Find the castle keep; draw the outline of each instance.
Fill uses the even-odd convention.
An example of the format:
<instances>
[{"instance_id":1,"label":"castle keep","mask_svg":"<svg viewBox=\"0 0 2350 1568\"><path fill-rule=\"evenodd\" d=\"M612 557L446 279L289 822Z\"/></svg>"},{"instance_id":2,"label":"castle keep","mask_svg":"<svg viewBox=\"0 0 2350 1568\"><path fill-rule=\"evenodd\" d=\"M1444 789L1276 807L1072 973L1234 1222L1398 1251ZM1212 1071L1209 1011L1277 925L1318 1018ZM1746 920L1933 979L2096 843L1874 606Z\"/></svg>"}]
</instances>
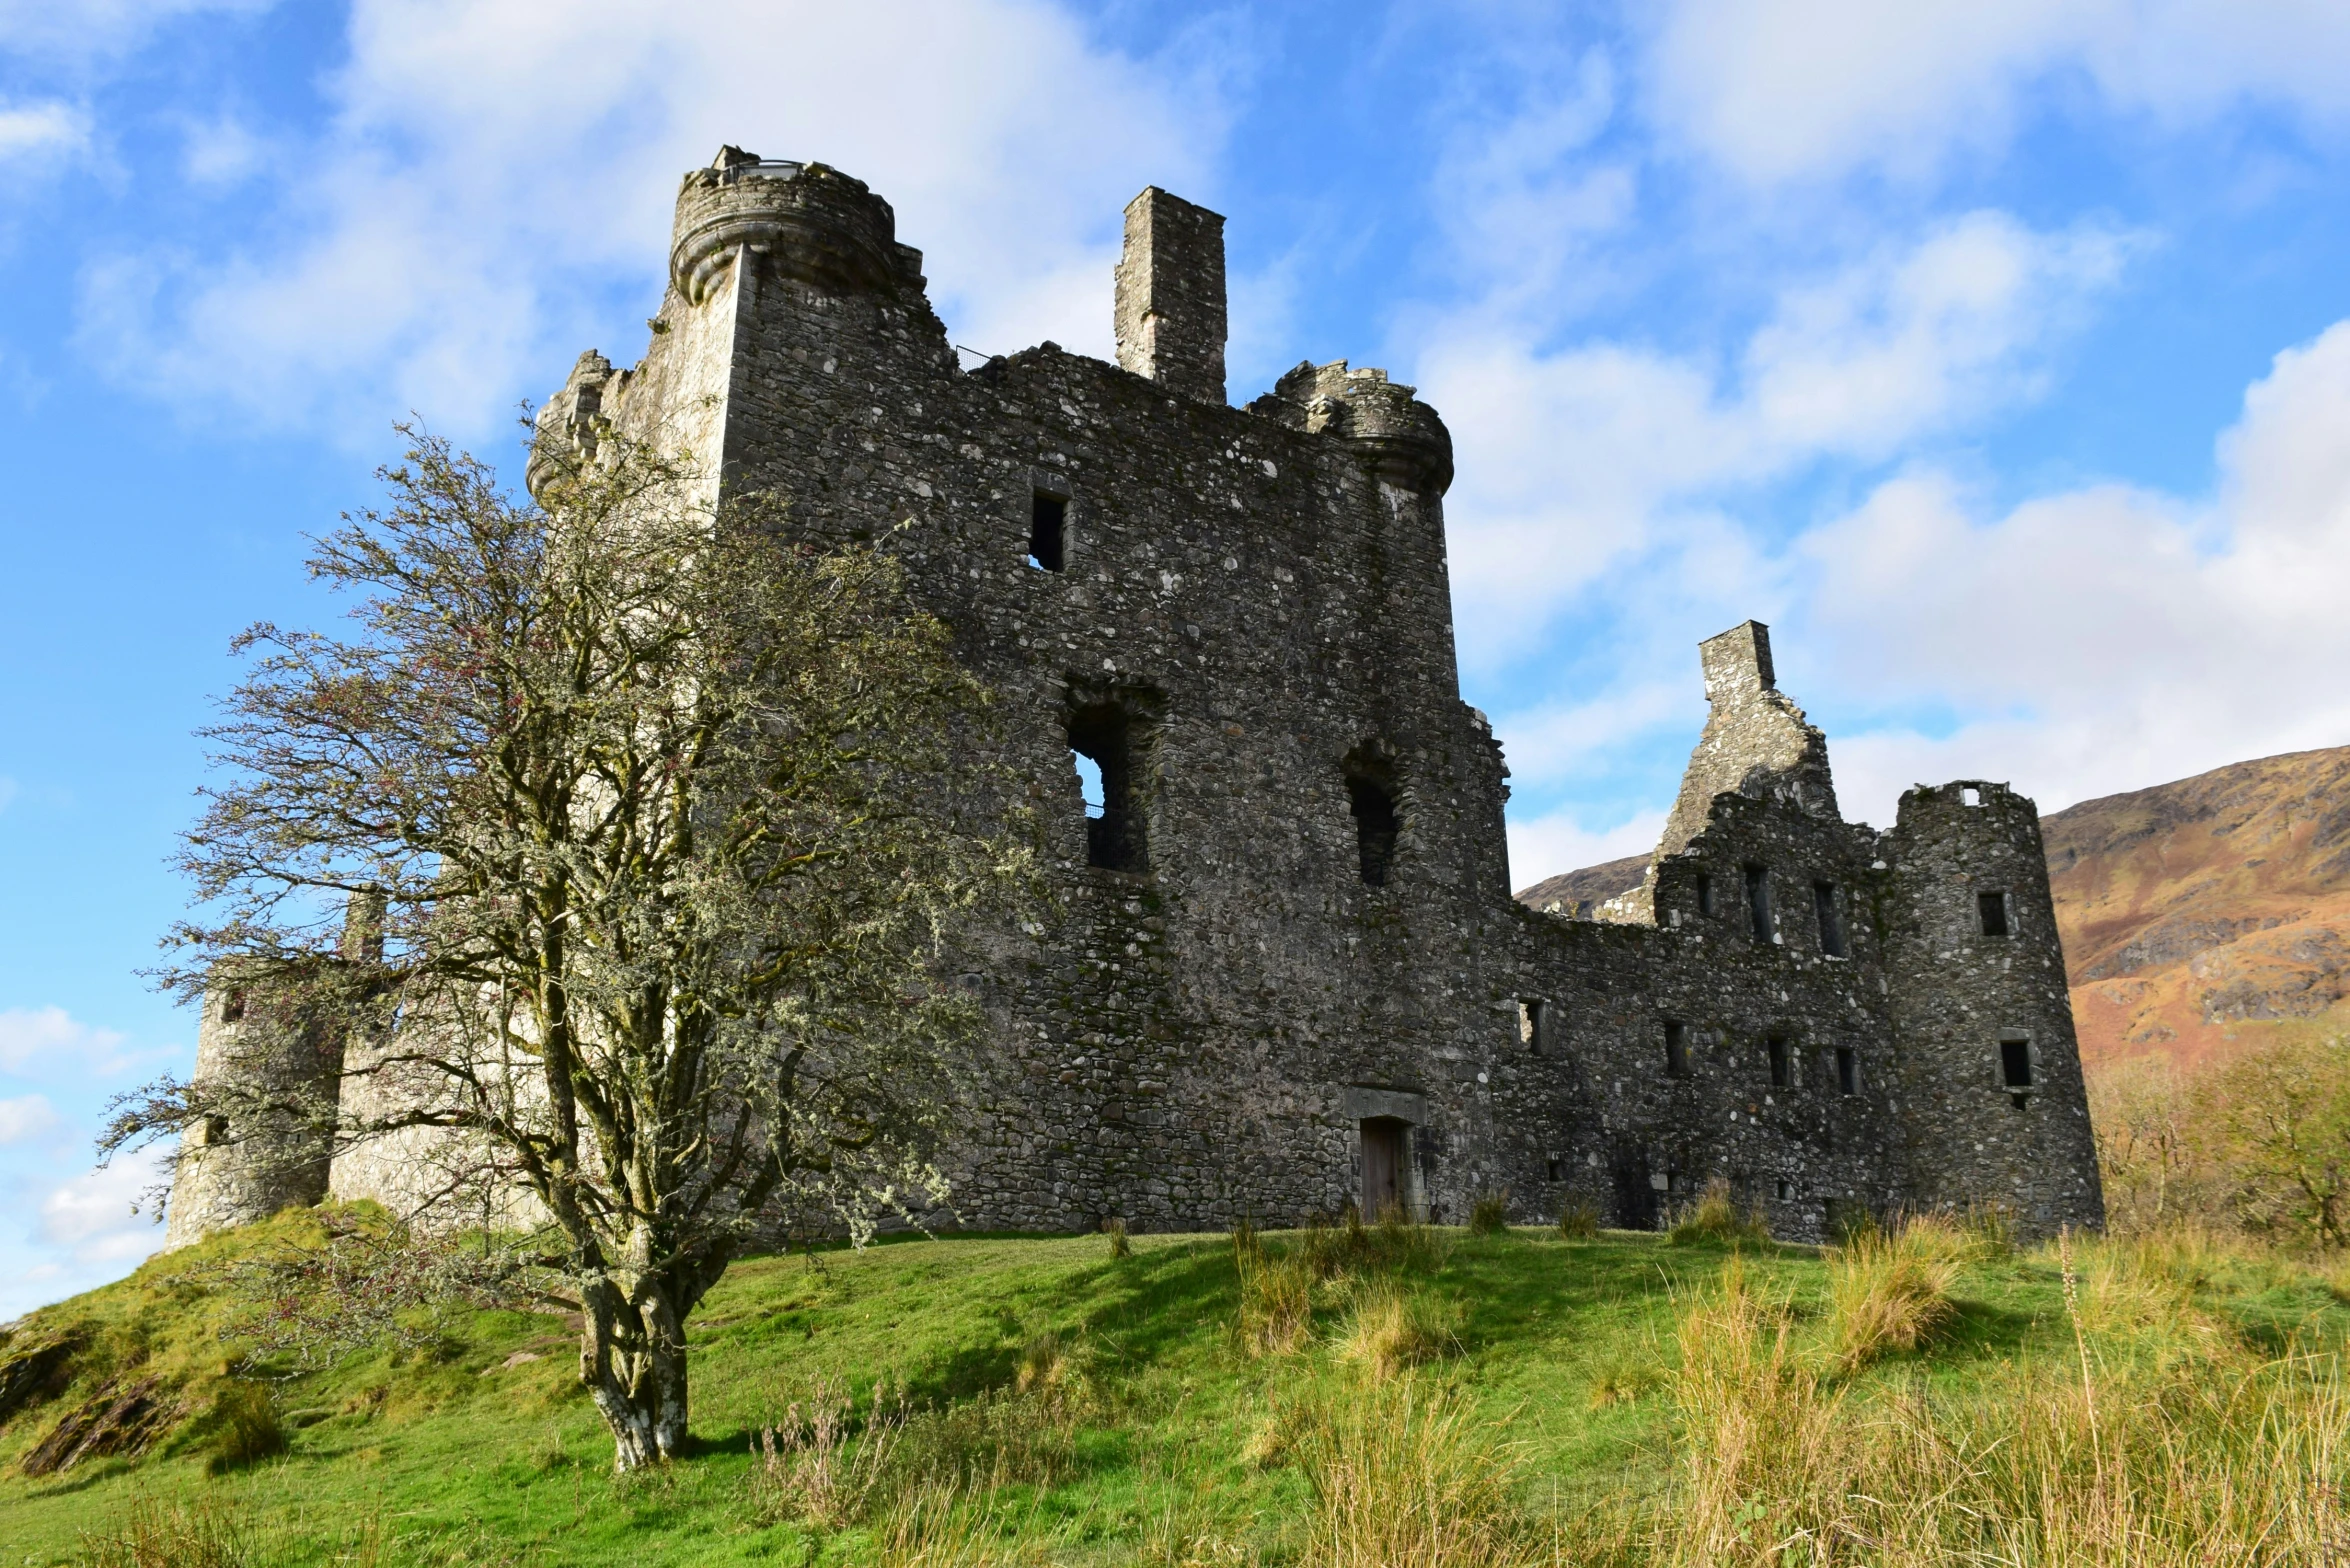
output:
<instances>
[{"instance_id":1,"label":"castle keep","mask_svg":"<svg viewBox=\"0 0 2350 1568\"><path fill-rule=\"evenodd\" d=\"M726 151L681 188L665 298L644 360L624 370L589 352L543 411L542 432L590 444L609 427L716 458L724 484L783 492L811 540L896 537L918 593L1001 699L1006 767L1047 819L1058 910L1050 924L992 934L974 988L993 1037L949 1160L957 1223L999 1229L1193 1229L1396 1205L1458 1221L1478 1194L1503 1191L1520 1221L1588 1202L1611 1224L1642 1227L1719 1175L1790 1238L1821 1238L1841 1212L1980 1203L2005 1206L2028 1234L2102 1222L2102 1203L2035 806L2003 785L1975 780L1910 790L1887 832L1840 818L1823 736L1775 685L1767 628L1749 621L1701 645L1710 717L1642 885L1579 919L1514 901L1503 834L1506 767L1485 718L1459 697L1443 532L1451 440L1436 413L1378 370L1302 364L1244 408L1226 400L1223 219L1155 188L1131 203L1116 281L1116 365L1044 345L961 369L887 203L839 171ZM175 1242L293 1201L396 1194L387 1152L341 1158L301 1190L240 1172L233 1129L190 1136L170 1217ZM204 1016L199 1074L251 1058L217 988ZM299 1040L289 1071L316 1072L317 1041Z\"/></svg>"}]
</instances>

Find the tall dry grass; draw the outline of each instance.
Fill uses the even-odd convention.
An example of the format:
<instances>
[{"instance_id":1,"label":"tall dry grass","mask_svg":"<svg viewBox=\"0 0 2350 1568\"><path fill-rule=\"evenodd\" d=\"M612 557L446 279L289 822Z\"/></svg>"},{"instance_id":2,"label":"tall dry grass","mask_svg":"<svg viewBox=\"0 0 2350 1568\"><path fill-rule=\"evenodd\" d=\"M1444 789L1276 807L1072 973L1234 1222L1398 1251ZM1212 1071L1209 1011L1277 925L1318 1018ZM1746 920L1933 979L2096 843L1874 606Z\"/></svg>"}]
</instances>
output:
<instances>
[{"instance_id":1,"label":"tall dry grass","mask_svg":"<svg viewBox=\"0 0 2350 1568\"><path fill-rule=\"evenodd\" d=\"M1759 1243L1771 1239L1767 1223L1759 1208L1739 1209L1728 1180L1717 1177L1709 1181L1695 1202L1685 1205L1670 1216L1665 1230L1668 1243L1674 1245Z\"/></svg>"},{"instance_id":2,"label":"tall dry grass","mask_svg":"<svg viewBox=\"0 0 2350 1568\"><path fill-rule=\"evenodd\" d=\"M72 1562L75 1568L276 1568L282 1564L323 1562L365 1568L393 1562L378 1516L361 1517L329 1541L289 1536L284 1529L253 1525L229 1502L219 1499L167 1503L151 1497L135 1499L119 1528L85 1534Z\"/></svg>"},{"instance_id":3,"label":"tall dry grass","mask_svg":"<svg viewBox=\"0 0 2350 1568\"><path fill-rule=\"evenodd\" d=\"M1302 1568L1518 1568L1550 1561L1548 1546L1519 1506L1520 1455L1491 1428L1478 1421L1461 1395L1409 1376L1369 1385L1356 1396L1324 1406L1299 1445L1299 1458L1314 1495L1299 1559Z\"/></svg>"},{"instance_id":4,"label":"tall dry grass","mask_svg":"<svg viewBox=\"0 0 2350 1568\"><path fill-rule=\"evenodd\" d=\"M1441 1357L1456 1343L1449 1314L1437 1299L1394 1278L1375 1278L1357 1287L1350 1312L1336 1340L1339 1358L1358 1366L1374 1380L1383 1380Z\"/></svg>"},{"instance_id":5,"label":"tall dry grass","mask_svg":"<svg viewBox=\"0 0 2350 1568\"><path fill-rule=\"evenodd\" d=\"M1232 1245L1239 1286L1238 1337L1246 1353L1258 1357L1291 1353L1303 1347L1311 1333L1316 1265L1306 1248L1277 1251L1267 1248L1259 1234L1245 1222L1232 1231Z\"/></svg>"},{"instance_id":6,"label":"tall dry grass","mask_svg":"<svg viewBox=\"0 0 2350 1568\"><path fill-rule=\"evenodd\" d=\"M2258 1358L2224 1335L2203 1335L2194 1354L2104 1360L2086 1318L2098 1290L2145 1283L2119 1249L2094 1248L2077 1275L2067 1266L2076 1355L1986 1371L1976 1384L1938 1394L1917 1383L1870 1400L1824 1382L1797 1350L1788 1313L1756 1293L1735 1261L1718 1288L1685 1310L1679 1329L1683 1363L1675 1383L1681 1470L1641 1531L1652 1560L1689 1565L1962 1564L2245 1568L2344 1561L2350 1544L2340 1493L2350 1465L2350 1401L2336 1357Z\"/></svg>"},{"instance_id":7,"label":"tall dry grass","mask_svg":"<svg viewBox=\"0 0 2350 1568\"><path fill-rule=\"evenodd\" d=\"M1969 1243L1963 1230L1940 1216L1916 1216L1887 1232L1865 1227L1828 1255L1827 1264L1835 1359L1840 1370L1849 1373L1889 1355L1917 1352L1942 1333L1958 1315L1951 1293Z\"/></svg>"}]
</instances>

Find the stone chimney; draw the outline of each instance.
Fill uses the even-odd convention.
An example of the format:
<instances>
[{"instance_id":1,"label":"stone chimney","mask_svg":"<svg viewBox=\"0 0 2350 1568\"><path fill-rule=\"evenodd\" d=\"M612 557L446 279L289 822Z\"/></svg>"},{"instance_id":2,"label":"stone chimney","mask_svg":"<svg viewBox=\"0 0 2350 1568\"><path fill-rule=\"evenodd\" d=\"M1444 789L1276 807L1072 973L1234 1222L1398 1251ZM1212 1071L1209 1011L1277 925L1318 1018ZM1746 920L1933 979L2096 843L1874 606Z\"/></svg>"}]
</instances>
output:
<instances>
[{"instance_id":1,"label":"stone chimney","mask_svg":"<svg viewBox=\"0 0 2350 1568\"><path fill-rule=\"evenodd\" d=\"M1728 631L1701 641L1700 652L1705 691L1709 704L1718 707L1747 700L1776 686L1767 625L1751 619Z\"/></svg>"},{"instance_id":2,"label":"stone chimney","mask_svg":"<svg viewBox=\"0 0 2350 1568\"><path fill-rule=\"evenodd\" d=\"M1226 402L1225 359L1227 312L1223 216L1149 186L1126 207L1123 252L1116 271L1115 328L1119 366L1157 382L1173 394L1220 404Z\"/></svg>"}]
</instances>

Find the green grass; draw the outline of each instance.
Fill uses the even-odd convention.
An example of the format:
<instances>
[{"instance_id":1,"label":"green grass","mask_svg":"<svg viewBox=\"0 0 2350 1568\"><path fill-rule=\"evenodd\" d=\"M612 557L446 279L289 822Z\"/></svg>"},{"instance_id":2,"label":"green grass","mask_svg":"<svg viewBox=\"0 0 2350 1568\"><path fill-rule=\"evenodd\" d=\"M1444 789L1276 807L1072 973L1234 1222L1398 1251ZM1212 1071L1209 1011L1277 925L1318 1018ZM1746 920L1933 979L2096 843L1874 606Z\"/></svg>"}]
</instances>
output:
<instances>
[{"instance_id":1,"label":"green grass","mask_svg":"<svg viewBox=\"0 0 2350 1568\"><path fill-rule=\"evenodd\" d=\"M914 1562L915 1553L883 1551L887 1509L831 1529L792 1516L788 1488L760 1482L759 1433L829 1388L868 1410L877 1380L902 1383L904 1419L881 1491L898 1500L951 1483L978 1538L1070 1563L1334 1560L1309 1529L1320 1495L1298 1456L1376 1386L1344 1341L1379 1290L1412 1294L1442 1331L1436 1359L1404 1377L1442 1392L1450 1412L1507 1453L1510 1484L1529 1518L1560 1520L1663 1498L1688 1435L1689 1405L1676 1403L1677 1324L1719 1288L1729 1249L1617 1232L1566 1240L1554 1230L1451 1231L1381 1278L1325 1269L1312 1288L1313 1331L1296 1350L1264 1352L1239 1335L1240 1283L1228 1237L1132 1236L1130 1257L1112 1258L1110 1238L899 1240L867 1249L738 1263L692 1320L695 1454L666 1473L616 1481L602 1425L574 1383L572 1341L554 1317L473 1313L440 1343L398 1359L382 1354L273 1389L285 1450L222 1461L255 1419L230 1390L237 1347L219 1337L227 1302L200 1281L204 1266L311 1222L287 1217L149 1264L129 1280L34 1314L0 1355L69 1331L81 1338L72 1387L0 1426L0 1565L155 1561L93 1544L182 1518L247 1543L221 1563L640 1564ZM2278 1260L2220 1250L2092 1248L2080 1260L2084 1340L2076 1340L2054 1254L1976 1256L1954 1266L1951 1315L1922 1351L1840 1370L1827 1264L1815 1250L1761 1244L1736 1252L1747 1294L1770 1304L1790 1343L1843 1398L1955 1398L2036 1368L2056 1378L2091 1354L2101 1377L2168 1366L2217 1334L2254 1353L2291 1344L2332 1355L2350 1329L2350 1314L2320 1276ZM66 1413L130 1369L160 1377L191 1414L139 1462L100 1458L35 1481L17 1463ZM1274 1258L1303 1255L1303 1237L1274 1232L1260 1244ZM973 1561L935 1548L925 1562Z\"/></svg>"}]
</instances>

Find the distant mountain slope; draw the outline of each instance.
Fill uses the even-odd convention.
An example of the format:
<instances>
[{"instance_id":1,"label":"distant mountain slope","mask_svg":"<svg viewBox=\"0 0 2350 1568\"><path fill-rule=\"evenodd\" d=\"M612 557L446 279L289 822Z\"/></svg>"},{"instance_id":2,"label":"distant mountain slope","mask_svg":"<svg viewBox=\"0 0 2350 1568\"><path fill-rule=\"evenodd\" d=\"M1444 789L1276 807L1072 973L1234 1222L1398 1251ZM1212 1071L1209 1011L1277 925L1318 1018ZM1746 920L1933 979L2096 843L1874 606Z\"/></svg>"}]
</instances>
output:
<instances>
[{"instance_id":1,"label":"distant mountain slope","mask_svg":"<svg viewBox=\"0 0 2350 1568\"><path fill-rule=\"evenodd\" d=\"M2350 997L2350 747L2289 754L2233 765L2173 783L2081 803L2042 820L2081 1047L2091 1061L2148 1053L2198 1059L2221 1047L2242 1023L2316 1016ZM1639 883L1647 857L1632 857L1546 879L1517 895L1535 909L1602 900Z\"/></svg>"},{"instance_id":2,"label":"distant mountain slope","mask_svg":"<svg viewBox=\"0 0 2350 1568\"><path fill-rule=\"evenodd\" d=\"M1644 853L1551 877L1518 892L1515 896L1521 902L1540 911L1558 905L1557 913L1576 914L1576 905L1598 903L1641 885L1650 856Z\"/></svg>"},{"instance_id":3,"label":"distant mountain slope","mask_svg":"<svg viewBox=\"0 0 2350 1568\"><path fill-rule=\"evenodd\" d=\"M2092 1059L2156 1051L2183 1058L2206 1056L2244 1022L2309 1017L2333 1008L2350 987L2350 747L2262 758L2145 790L2085 802L2044 818L2043 828L2083 1052Z\"/></svg>"}]
</instances>

